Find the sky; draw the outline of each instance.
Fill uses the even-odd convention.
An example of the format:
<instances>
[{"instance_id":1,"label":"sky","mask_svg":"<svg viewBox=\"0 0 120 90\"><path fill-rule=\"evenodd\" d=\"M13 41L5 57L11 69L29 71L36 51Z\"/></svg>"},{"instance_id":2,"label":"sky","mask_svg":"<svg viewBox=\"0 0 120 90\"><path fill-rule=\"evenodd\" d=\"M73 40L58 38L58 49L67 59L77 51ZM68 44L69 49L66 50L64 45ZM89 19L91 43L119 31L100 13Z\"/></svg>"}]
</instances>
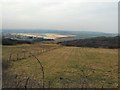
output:
<instances>
[{"instance_id":1,"label":"sky","mask_svg":"<svg viewBox=\"0 0 120 90\"><path fill-rule=\"evenodd\" d=\"M28 29L26 30L33 29L39 29L58 30L65 30L84 31L93 31L102 32L117 33L118 31L118 0L89 0L89 3L88 0L3 0L2 3L2 29Z\"/></svg>"}]
</instances>

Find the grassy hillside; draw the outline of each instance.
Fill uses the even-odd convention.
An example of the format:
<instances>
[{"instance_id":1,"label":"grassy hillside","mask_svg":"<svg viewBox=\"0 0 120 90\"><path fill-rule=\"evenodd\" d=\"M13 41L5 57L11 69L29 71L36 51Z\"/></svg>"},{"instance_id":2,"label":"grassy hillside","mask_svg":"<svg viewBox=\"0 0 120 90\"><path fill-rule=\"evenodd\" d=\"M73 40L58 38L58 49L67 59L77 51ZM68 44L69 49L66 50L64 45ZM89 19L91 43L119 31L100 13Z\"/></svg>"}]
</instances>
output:
<instances>
[{"instance_id":1,"label":"grassy hillside","mask_svg":"<svg viewBox=\"0 0 120 90\"><path fill-rule=\"evenodd\" d=\"M91 48L70 47L55 45L57 44L32 44L28 45L24 45L8 46L3 46L3 76L4 74L3 81L3 87L14 87L14 88L18 87L22 87L24 88L27 81L28 81L27 86L28 87L43 87L43 80L44 82L44 86L45 88L52 87L60 88L61 87L68 88L66 87L72 88L77 87L82 88L80 87L95 88L99 88L104 87L108 88L113 87L117 87L118 85L118 70L117 72L118 66L118 50L116 49L111 49ZM37 60L38 58L42 64L44 72L44 81L43 78L43 73L40 66L40 62L39 64Z\"/></svg>"}]
</instances>

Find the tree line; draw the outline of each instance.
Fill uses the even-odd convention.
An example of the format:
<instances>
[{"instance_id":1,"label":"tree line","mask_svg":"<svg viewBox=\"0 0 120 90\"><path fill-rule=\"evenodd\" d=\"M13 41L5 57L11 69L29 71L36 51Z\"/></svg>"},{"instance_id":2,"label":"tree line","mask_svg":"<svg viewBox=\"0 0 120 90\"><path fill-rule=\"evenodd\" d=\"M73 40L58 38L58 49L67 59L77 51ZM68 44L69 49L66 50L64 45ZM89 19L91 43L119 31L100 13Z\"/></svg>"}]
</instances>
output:
<instances>
[{"instance_id":1,"label":"tree line","mask_svg":"<svg viewBox=\"0 0 120 90\"><path fill-rule=\"evenodd\" d=\"M102 48L120 48L120 42L119 44L120 38L120 36L111 37L107 37L101 36L103 37L97 37L86 39L79 39L68 41L59 42L57 43L65 46L70 46L83 47L87 47Z\"/></svg>"}]
</instances>

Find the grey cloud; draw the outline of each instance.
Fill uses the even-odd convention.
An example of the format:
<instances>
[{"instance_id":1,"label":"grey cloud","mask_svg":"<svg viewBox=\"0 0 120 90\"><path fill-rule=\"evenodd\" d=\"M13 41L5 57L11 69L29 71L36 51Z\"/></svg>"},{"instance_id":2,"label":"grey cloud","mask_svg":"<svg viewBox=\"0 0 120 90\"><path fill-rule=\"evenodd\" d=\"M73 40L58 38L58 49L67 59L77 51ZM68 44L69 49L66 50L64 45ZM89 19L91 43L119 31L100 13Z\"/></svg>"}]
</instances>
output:
<instances>
[{"instance_id":1,"label":"grey cloud","mask_svg":"<svg viewBox=\"0 0 120 90\"><path fill-rule=\"evenodd\" d=\"M91 3L85 2L81 2L78 0L40 0L37 2L31 2L33 0L30 0L30 2L22 1L18 2L14 0L12 1L14 2L4 2L3 5L3 28L6 29L17 29L22 28L26 29L29 28L33 29L31 28L43 29L41 28L47 29L72 30L90 30L94 31L111 32L117 32L117 19L118 21L117 12L117 2L89 2Z\"/></svg>"}]
</instances>

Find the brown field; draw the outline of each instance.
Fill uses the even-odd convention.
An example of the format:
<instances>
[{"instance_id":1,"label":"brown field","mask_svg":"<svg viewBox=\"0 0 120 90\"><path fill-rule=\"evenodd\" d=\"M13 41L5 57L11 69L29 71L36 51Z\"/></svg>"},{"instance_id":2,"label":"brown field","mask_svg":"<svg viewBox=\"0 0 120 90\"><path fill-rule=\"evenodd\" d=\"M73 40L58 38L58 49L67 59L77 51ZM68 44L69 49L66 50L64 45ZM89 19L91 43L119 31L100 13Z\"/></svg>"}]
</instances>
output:
<instances>
[{"instance_id":1,"label":"brown field","mask_svg":"<svg viewBox=\"0 0 120 90\"><path fill-rule=\"evenodd\" d=\"M22 87L24 88L27 81L28 79L27 87L35 87L39 88L44 86L46 88L50 87L59 88L61 87L66 88L82 88L80 87L87 88L114 88L118 86L118 50L116 49L111 49L93 48L89 48L71 47L61 46L54 44L34 44L28 45L24 44L26 45L7 46L3 46L2 49L3 53L2 61L3 59L3 87L13 87L15 88ZM43 67L43 71L41 69L40 62L39 64L37 58L40 61ZM43 76L43 72L44 70L44 79Z\"/></svg>"}]
</instances>

